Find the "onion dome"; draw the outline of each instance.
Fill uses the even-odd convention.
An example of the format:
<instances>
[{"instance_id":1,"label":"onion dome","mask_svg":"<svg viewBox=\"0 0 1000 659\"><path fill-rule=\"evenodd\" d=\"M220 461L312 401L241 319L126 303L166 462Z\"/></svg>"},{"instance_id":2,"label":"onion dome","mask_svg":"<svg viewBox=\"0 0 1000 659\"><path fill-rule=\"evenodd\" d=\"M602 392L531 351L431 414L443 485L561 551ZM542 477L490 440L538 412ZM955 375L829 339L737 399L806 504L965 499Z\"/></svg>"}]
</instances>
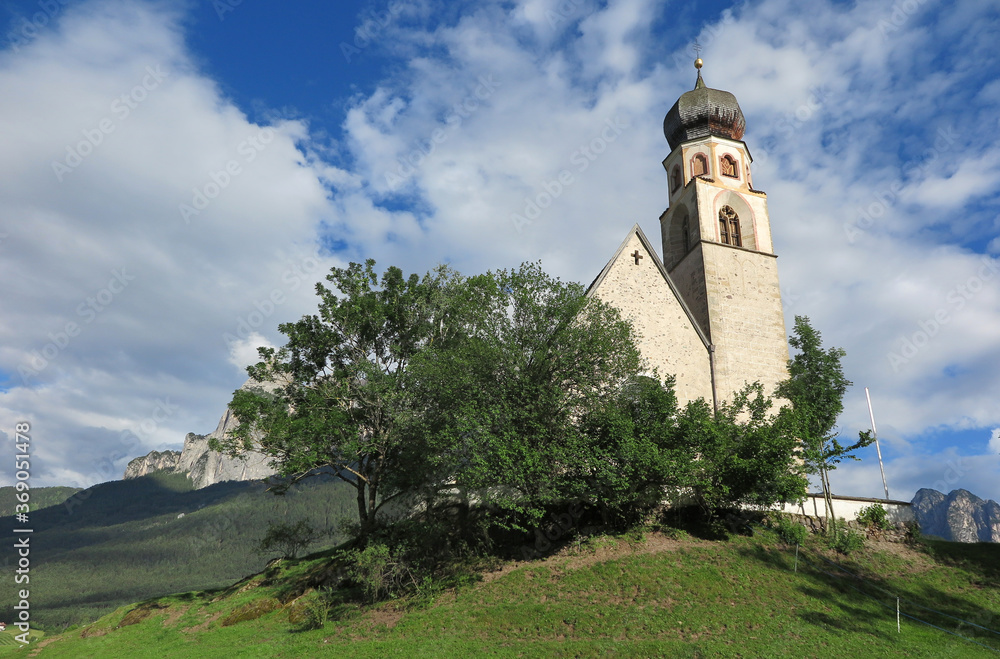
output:
<instances>
[{"instance_id":1,"label":"onion dome","mask_svg":"<svg viewBox=\"0 0 1000 659\"><path fill-rule=\"evenodd\" d=\"M699 57L694 63L699 72L694 89L683 94L665 116L663 127L665 136L672 150L684 142L712 135L741 141L745 130L745 119L734 95L729 92L708 88L702 79L701 72L702 61Z\"/></svg>"}]
</instances>

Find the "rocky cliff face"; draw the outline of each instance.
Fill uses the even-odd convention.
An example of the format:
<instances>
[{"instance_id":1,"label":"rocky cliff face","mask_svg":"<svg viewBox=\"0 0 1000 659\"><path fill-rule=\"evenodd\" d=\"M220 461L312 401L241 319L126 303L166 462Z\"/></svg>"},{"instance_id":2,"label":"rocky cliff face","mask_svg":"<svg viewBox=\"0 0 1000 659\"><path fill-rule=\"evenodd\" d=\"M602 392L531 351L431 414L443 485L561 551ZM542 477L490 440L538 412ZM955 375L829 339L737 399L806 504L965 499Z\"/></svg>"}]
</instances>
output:
<instances>
[{"instance_id":1,"label":"rocky cliff face","mask_svg":"<svg viewBox=\"0 0 1000 659\"><path fill-rule=\"evenodd\" d=\"M1000 506L995 501L982 499L963 489L955 490L946 495L935 490L923 488L917 492L912 502L912 509L923 534L936 536L952 541L972 543L977 542L1000 542Z\"/></svg>"},{"instance_id":2,"label":"rocky cliff face","mask_svg":"<svg viewBox=\"0 0 1000 659\"><path fill-rule=\"evenodd\" d=\"M269 465L269 457L255 451L248 451L237 457L230 457L209 449L209 441L213 438L221 438L231 431L238 423L231 411L227 408L214 431L206 435L186 434L182 452L171 451L155 452L130 461L123 478L136 478L155 471L164 469L187 474L197 490L218 482L234 480L242 481L264 479L276 473ZM257 383L249 381L242 386L246 388Z\"/></svg>"},{"instance_id":3,"label":"rocky cliff face","mask_svg":"<svg viewBox=\"0 0 1000 659\"><path fill-rule=\"evenodd\" d=\"M175 471L181 455L180 451L167 451L153 451L146 455L134 459L129 462L124 473L123 479L137 478L160 470Z\"/></svg>"}]
</instances>

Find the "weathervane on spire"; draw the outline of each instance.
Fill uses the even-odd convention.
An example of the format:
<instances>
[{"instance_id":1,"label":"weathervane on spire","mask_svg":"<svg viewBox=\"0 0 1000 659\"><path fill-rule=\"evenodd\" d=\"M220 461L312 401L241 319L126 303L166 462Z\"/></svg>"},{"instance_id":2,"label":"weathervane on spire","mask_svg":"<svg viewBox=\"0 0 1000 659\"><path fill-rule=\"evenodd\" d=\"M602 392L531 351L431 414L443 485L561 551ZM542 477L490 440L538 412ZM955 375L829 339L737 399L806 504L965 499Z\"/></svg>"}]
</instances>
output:
<instances>
[{"instance_id":1,"label":"weathervane on spire","mask_svg":"<svg viewBox=\"0 0 1000 659\"><path fill-rule=\"evenodd\" d=\"M703 65L703 61L700 57L700 53L703 47L696 40L693 45L693 50L696 56L694 63L695 68L698 71L695 85L695 89L703 88L705 86L701 74L701 69Z\"/></svg>"}]
</instances>

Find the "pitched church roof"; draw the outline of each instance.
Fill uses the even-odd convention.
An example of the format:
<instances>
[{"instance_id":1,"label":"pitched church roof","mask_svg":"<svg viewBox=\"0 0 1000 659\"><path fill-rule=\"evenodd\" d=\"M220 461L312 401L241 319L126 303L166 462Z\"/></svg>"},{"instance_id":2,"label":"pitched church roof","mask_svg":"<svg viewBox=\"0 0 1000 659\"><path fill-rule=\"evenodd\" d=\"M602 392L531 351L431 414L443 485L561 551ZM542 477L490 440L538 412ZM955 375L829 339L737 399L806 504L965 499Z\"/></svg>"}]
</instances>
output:
<instances>
[{"instance_id":1,"label":"pitched church roof","mask_svg":"<svg viewBox=\"0 0 1000 659\"><path fill-rule=\"evenodd\" d=\"M690 325L697 334L706 349L710 349L710 342L677 289L652 245L638 224L634 224L611 258L586 290L586 295L590 296L598 289L613 266L620 258L634 258L624 253L633 236L637 237L641 246L651 260L686 316Z\"/></svg>"}]
</instances>

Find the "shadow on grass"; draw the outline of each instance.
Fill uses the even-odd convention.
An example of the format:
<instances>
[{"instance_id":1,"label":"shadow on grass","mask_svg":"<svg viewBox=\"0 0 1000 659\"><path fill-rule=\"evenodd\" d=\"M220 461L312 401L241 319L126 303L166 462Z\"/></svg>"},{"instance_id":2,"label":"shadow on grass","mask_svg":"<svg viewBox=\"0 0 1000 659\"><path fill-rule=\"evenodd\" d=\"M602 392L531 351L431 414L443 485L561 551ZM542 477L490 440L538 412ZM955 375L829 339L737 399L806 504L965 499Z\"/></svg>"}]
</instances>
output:
<instances>
[{"instance_id":1,"label":"shadow on grass","mask_svg":"<svg viewBox=\"0 0 1000 659\"><path fill-rule=\"evenodd\" d=\"M975 574L979 579L980 584L992 587L1000 587L1000 544L994 543L961 543L929 538L925 538L914 544L915 548L933 558L936 562L966 570Z\"/></svg>"},{"instance_id":2,"label":"shadow on grass","mask_svg":"<svg viewBox=\"0 0 1000 659\"><path fill-rule=\"evenodd\" d=\"M823 609L815 608L799 613L798 617L807 624L854 633L864 633L885 638L895 637L895 597L899 598L904 619L922 626L921 622L938 627L943 641L974 647L968 641L948 634L956 634L1000 652L1000 616L990 609L997 607L997 599L991 592L978 586L976 580L989 581L998 568L989 556L997 557L1000 547L967 547L941 546L938 541L923 541L931 546L927 553L945 566L952 565L971 572L972 580L965 593L947 591L938 586L942 576L934 570L907 574L901 577L886 578L865 567L865 553L850 556L826 556L814 547L800 548L797 566L799 579L789 582L789 587L821 604ZM754 545L739 550L743 555L775 569L790 572L794 567L794 547ZM964 579L953 580L958 589Z\"/></svg>"},{"instance_id":3,"label":"shadow on grass","mask_svg":"<svg viewBox=\"0 0 1000 659\"><path fill-rule=\"evenodd\" d=\"M355 618L361 614L361 610L358 604L350 601L334 601L329 604L329 608L325 612L325 619L320 625L315 617L311 617L307 611L305 614L305 618L296 623L288 631L289 634L298 634L305 633L321 629L328 623L338 623Z\"/></svg>"}]
</instances>

